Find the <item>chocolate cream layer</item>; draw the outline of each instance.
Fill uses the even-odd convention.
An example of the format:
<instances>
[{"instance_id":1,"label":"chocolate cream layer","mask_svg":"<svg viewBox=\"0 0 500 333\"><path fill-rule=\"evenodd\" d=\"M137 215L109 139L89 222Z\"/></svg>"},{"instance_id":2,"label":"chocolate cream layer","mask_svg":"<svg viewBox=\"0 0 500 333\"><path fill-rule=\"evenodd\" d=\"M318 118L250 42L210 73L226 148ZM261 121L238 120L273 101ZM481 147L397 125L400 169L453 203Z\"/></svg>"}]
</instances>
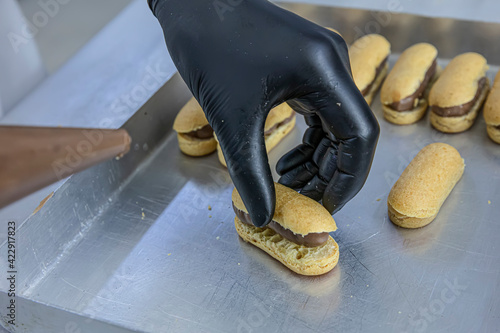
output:
<instances>
[{"instance_id":1,"label":"chocolate cream layer","mask_svg":"<svg viewBox=\"0 0 500 333\"><path fill-rule=\"evenodd\" d=\"M194 138L202 139L206 139L213 138L213 130L210 125L205 125L205 126L197 130L186 133L184 133L184 134Z\"/></svg>"},{"instance_id":2,"label":"chocolate cream layer","mask_svg":"<svg viewBox=\"0 0 500 333\"><path fill-rule=\"evenodd\" d=\"M394 102L388 105L392 109L395 111L401 111L399 112L409 111L415 108L414 103L415 99L420 99L423 95L428 85L435 74L437 67L437 62L435 58L434 61L426 72L424 79L421 84L416 91L412 94L404 98L399 101Z\"/></svg>"},{"instance_id":3,"label":"chocolate cream layer","mask_svg":"<svg viewBox=\"0 0 500 333\"><path fill-rule=\"evenodd\" d=\"M361 92L363 96L366 96L371 90L373 86L377 80L380 74L384 68L388 60L388 57L386 57L379 65L376 69L376 73L374 78L372 82L365 87Z\"/></svg>"},{"instance_id":4,"label":"chocolate cream layer","mask_svg":"<svg viewBox=\"0 0 500 333\"><path fill-rule=\"evenodd\" d=\"M280 224L273 220L264 228L269 228L282 236L290 241L295 243L299 245L303 245L307 247L316 247L325 244L328 240L330 234L326 232L320 233L310 233L306 235L296 234L290 230L283 227ZM253 225L249 214L235 207L233 202L233 209L235 213L239 220L246 224L254 226Z\"/></svg>"},{"instance_id":5,"label":"chocolate cream layer","mask_svg":"<svg viewBox=\"0 0 500 333\"><path fill-rule=\"evenodd\" d=\"M279 122L275 124L267 130L265 131L264 135L267 136L271 135L273 131L275 131L277 128L287 124L291 122L295 115L293 112L288 118L286 118L280 122Z\"/></svg>"},{"instance_id":6,"label":"chocolate cream layer","mask_svg":"<svg viewBox=\"0 0 500 333\"><path fill-rule=\"evenodd\" d=\"M210 125L205 125L205 126L197 130L185 133L182 134L184 134L194 138L201 139L209 139L213 137L213 132L214 132ZM279 127L284 125L293 120L294 114L291 115L291 116L278 123L274 125L269 129L265 131L265 135L267 136L271 134L275 130Z\"/></svg>"},{"instance_id":7,"label":"chocolate cream layer","mask_svg":"<svg viewBox=\"0 0 500 333\"><path fill-rule=\"evenodd\" d=\"M474 105L478 100L486 83L486 77L482 77L482 78L478 80L478 88L474 97L471 101L463 104L451 107L444 107L444 108L437 106L431 106L432 113L433 112L439 116L444 117L458 117L466 115L470 111Z\"/></svg>"}]
</instances>

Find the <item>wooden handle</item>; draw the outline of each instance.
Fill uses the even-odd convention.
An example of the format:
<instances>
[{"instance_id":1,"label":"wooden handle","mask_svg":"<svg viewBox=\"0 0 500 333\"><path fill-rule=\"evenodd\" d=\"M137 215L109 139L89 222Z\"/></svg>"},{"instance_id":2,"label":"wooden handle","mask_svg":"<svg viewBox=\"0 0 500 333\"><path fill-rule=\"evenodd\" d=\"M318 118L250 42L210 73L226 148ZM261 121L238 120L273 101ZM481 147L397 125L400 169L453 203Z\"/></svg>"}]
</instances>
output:
<instances>
[{"instance_id":1,"label":"wooden handle","mask_svg":"<svg viewBox=\"0 0 500 333\"><path fill-rule=\"evenodd\" d=\"M101 129L33 127L0 126L0 208L52 183L65 178L72 174L80 171L113 157L122 155L128 152L130 148L131 139L126 130L121 129L117 130Z\"/></svg>"}]
</instances>

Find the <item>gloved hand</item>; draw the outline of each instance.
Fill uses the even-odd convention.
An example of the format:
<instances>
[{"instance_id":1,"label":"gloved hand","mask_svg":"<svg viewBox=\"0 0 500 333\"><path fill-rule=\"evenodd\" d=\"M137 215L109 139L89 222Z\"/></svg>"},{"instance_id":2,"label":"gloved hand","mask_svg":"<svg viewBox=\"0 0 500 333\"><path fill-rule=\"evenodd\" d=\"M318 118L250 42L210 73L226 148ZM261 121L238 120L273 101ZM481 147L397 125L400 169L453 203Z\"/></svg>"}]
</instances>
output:
<instances>
[{"instance_id":1,"label":"gloved hand","mask_svg":"<svg viewBox=\"0 0 500 333\"><path fill-rule=\"evenodd\" d=\"M191 91L202 107L220 143L230 175L246 206L255 225L264 226L272 219L275 207L275 193L264 142L264 122L271 108L287 100L297 113L305 116L310 127L306 132L302 144L284 156L278 163L277 170L282 175L280 182L317 200L322 199L325 207L332 213L336 212L360 190L366 180L372 161L379 131L376 119L352 80L346 44L339 35L276 6L265 0L149 0L151 8L163 28L168 49L174 63Z\"/></svg>"}]
</instances>

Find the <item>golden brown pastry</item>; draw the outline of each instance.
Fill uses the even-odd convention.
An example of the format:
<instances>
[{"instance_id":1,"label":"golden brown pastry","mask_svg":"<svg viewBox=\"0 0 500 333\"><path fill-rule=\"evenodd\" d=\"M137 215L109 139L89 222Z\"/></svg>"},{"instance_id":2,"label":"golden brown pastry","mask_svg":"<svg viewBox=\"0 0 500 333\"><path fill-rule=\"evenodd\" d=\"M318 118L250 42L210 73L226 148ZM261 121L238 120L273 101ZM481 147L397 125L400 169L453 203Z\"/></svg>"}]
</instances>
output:
<instances>
[{"instance_id":1,"label":"golden brown pastry","mask_svg":"<svg viewBox=\"0 0 500 333\"><path fill-rule=\"evenodd\" d=\"M202 156L207 155L215 151L217 144L213 134L213 131L209 124L201 107L193 96L184 107L180 111L176 117L172 128L177 132L179 146L182 152L191 156Z\"/></svg>"},{"instance_id":2,"label":"golden brown pastry","mask_svg":"<svg viewBox=\"0 0 500 333\"><path fill-rule=\"evenodd\" d=\"M440 75L438 79L431 89L429 97L429 102L431 109L430 120L432 125L438 130L447 133L457 133L462 132L470 128L473 124L486 97L489 90L489 81L485 75L488 68L487 62L484 57L477 53L470 52L462 54L453 58Z\"/></svg>"},{"instance_id":3,"label":"golden brown pastry","mask_svg":"<svg viewBox=\"0 0 500 333\"><path fill-rule=\"evenodd\" d=\"M232 195L233 207L236 214L235 221L236 230L242 239L260 248L296 273L304 275L318 275L326 273L334 268L338 262L339 254L338 245L328 233L337 229L334 219L330 214L321 204L282 185L275 183L276 195L276 206L273 220L265 228L258 228L254 226L238 192L234 190Z\"/></svg>"},{"instance_id":4,"label":"golden brown pastry","mask_svg":"<svg viewBox=\"0 0 500 333\"><path fill-rule=\"evenodd\" d=\"M390 43L383 36L376 34L370 34L362 37L355 41L349 48L349 54L353 79L356 85L369 105L372 103L373 97L376 93L387 73L388 69L388 58L390 54Z\"/></svg>"},{"instance_id":5,"label":"golden brown pastry","mask_svg":"<svg viewBox=\"0 0 500 333\"><path fill-rule=\"evenodd\" d=\"M415 123L425 115L428 105L426 93L430 84L434 81L437 74L437 57L438 51L433 45L426 43L419 43L410 47L403 52L388 75L382 86L381 93L381 101L385 119L390 122L396 124L403 125Z\"/></svg>"},{"instance_id":6,"label":"golden brown pastry","mask_svg":"<svg viewBox=\"0 0 500 333\"><path fill-rule=\"evenodd\" d=\"M423 148L409 164L392 188L388 197L388 213L391 221L398 226L406 228L417 228L425 226L434 220L444 202L452 190L463 174L465 165L464 161L457 150L453 147L447 144L441 143L433 143Z\"/></svg>"},{"instance_id":7,"label":"golden brown pastry","mask_svg":"<svg viewBox=\"0 0 500 333\"><path fill-rule=\"evenodd\" d=\"M500 70L496 75L492 89L486 101L484 108L484 114L483 114L487 127L487 132L490 138L496 143L500 144Z\"/></svg>"},{"instance_id":8,"label":"golden brown pastry","mask_svg":"<svg viewBox=\"0 0 500 333\"><path fill-rule=\"evenodd\" d=\"M286 103L282 103L271 110L268 115L265 124L264 130L266 149L267 152L271 151L293 128L296 122L295 111ZM219 143L217 141L217 149L219 160L223 166L227 166Z\"/></svg>"}]
</instances>

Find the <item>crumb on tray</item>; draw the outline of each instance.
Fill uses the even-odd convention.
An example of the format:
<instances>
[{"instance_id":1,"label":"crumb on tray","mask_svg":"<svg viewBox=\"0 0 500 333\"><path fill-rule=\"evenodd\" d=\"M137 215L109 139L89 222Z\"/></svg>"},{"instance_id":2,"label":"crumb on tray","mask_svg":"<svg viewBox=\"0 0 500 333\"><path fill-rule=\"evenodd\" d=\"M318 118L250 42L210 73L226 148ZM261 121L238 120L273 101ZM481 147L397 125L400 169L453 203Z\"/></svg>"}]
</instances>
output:
<instances>
[{"instance_id":1,"label":"crumb on tray","mask_svg":"<svg viewBox=\"0 0 500 333\"><path fill-rule=\"evenodd\" d=\"M54 194L54 192L52 192L40 202L37 208L36 208L32 214L34 215L35 214L42 208L45 204Z\"/></svg>"}]
</instances>

